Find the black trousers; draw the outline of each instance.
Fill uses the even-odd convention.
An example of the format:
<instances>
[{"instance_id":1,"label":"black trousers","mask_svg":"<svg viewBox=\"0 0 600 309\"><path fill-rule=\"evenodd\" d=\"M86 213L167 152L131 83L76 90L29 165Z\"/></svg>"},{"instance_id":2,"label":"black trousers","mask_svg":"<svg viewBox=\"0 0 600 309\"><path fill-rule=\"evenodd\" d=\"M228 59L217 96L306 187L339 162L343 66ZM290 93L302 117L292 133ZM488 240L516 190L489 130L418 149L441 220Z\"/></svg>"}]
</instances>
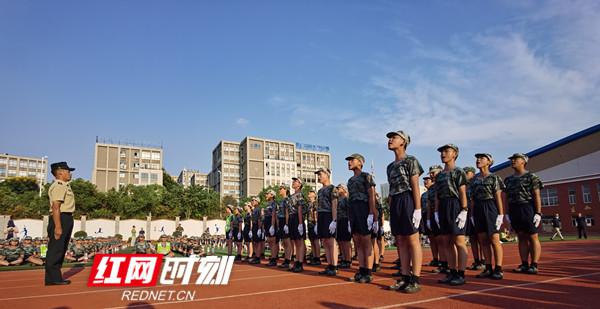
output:
<instances>
[{"instance_id":1,"label":"black trousers","mask_svg":"<svg viewBox=\"0 0 600 309\"><path fill-rule=\"evenodd\" d=\"M63 280L62 276L61 269L71 236L73 228L73 218L71 213L61 213L60 218L63 233L58 240L54 237L54 233L55 223L51 216L49 222L47 229L49 242L48 243L48 250L46 255L45 276L45 282L58 282Z\"/></svg>"},{"instance_id":2,"label":"black trousers","mask_svg":"<svg viewBox=\"0 0 600 309\"><path fill-rule=\"evenodd\" d=\"M578 238L581 239L582 237L582 236L586 239L587 239L587 235L586 230L585 228L578 228Z\"/></svg>"}]
</instances>

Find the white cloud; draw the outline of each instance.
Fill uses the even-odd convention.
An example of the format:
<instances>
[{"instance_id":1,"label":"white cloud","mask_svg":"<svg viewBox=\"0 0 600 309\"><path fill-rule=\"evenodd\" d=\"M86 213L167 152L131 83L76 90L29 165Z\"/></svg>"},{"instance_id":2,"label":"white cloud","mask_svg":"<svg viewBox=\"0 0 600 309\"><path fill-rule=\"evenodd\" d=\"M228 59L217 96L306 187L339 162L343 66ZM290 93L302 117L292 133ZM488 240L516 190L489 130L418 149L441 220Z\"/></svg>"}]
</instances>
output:
<instances>
[{"instance_id":1,"label":"white cloud","mask_svg":"<svg viewBox=\"0 0 600 309\"><path fill-rule=\"evenodd\" d=\"M583 2L559 2L550 3L535 14L525 14L518 27L498 27L472 35L457 35L452 37L449 46L426 46L409 31L397 31L402 39L407 39L414 44L412 53L417 59L416 64L409 69L388 67L381 76L374 76L369 96L378 103L372 105L378 111L361 116L359 120L339 121L339 132L349 139L367 143L381 143L381 138L388 130L404 128L411 132L415 145L430 146L451 142L459 144L476 145L481 142L508 143L517 146L538 146L549 137L560 137L595 124L600 120L600 55L600 5ZM539 28L549 24L554 25L539 33Z\"/></svg>"},{"instance_id":2,"label":"white cloud","mask_svg":"<svg viewBox=\"0 0 600 309\"><path fill-rule=\"evenodd\" d=\"M238 118L235 123L240 126L245 126L249 124L249 120L245 118Z\"/></svg>"}]
</instances>

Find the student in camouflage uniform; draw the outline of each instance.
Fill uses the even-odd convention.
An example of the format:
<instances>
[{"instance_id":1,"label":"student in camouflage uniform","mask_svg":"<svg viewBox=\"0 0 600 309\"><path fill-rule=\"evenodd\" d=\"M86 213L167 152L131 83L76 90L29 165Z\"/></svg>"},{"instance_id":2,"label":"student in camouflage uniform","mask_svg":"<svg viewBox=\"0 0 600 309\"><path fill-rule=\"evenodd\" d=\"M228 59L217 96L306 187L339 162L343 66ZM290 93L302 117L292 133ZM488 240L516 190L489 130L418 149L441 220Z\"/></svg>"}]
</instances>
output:
<instances>
[{"instance_id":1,"label":"student in camouflage uniform","mask_svg":"<svg viewBox=\"0 0 600 309\"><path fill-rule=\"evenodd\" d=\"M287 225L288 215L289 195L289 189L287 185L281 184L279 187L279 195L281 199L277 209L277 224L278 236L282 241L284 252L284 262L277 267L287 269L291 266L290 265L292 252L293 250L290 238L289 237L289 229Z\"/></svg>"},{"instance_id":2,"label":"student in camouflage uniform","mask_svg":"<svg viewBox=\"0 0 600 309\"><path fill-rule=\"evenodd\" d=\"M269 262L266 266L272 267L277 265L277 263L279 248L278 240L276 230L276 219L277 203L275 200L275 195L276 195L274 190L268 190L265 195L266 197L266 206L264 209L264 215L263 224L264 230L266 234L268 244L271 251L271 256Z\"/></svg>"},{"instance_id":3,"label":"student in camouflage uniform","mask_svg":"<svg viewBox=\"0 0 600 309\"><path fill-rule=\"evenodd\" d=\"M86 249L82 243L82 238L78 237L79 238L75 238L75 243L70 245L67 254L68 255L64 258L70 262L80 262L87 258L86 253Z\"/></svg>"},{"instance_id":4,"label":"student in camouflage uniform","mask_svg":"<svg viewBox=\"0 0 600 309\"><path fill-rule=\"evenodd\" d=\"M259 264L262 256L264 252L264 231L263 226L264 212L260 205L260 199L254 195L251 200L251 204L253 209L251 217L252 219L251 223L252 225L252 242L254 254L254 258L249 261L250 264Z\"/></svg>"},{"instance_id":5,"label":"student in camouflage uniform","mask_svg":"<svg viewBox=\"0 0 600 309\"><path fill-rule=\"evenodd\" d=\"M337 186L338 196L337 218L336 235L336 239L340 247L342 257L342 261L338 264L338 268L346 269L351 267L352 251L351 244L350 242L352 238L349 220L348 190L345 184L340 184Z\"/></svg>"},{"instance_id":6,"label":"student in camouflage uniform","mask_svg":"<svg viewBox=\"0 0 600 309\"><path fill-rule=\"evenodd\" d=\"M485 268L477 277L480 278L490 278L498 280L503 278L502 266L503 252L499 236L499 232L503 219L504 210L501 195L504 185L500 177L490 172L489 170L494 161L492 155L487 153L479 153L475 155L476 159L476 165L480 172L471 182L470 192L471 194L474 228L479 238L479 243L486 261ZM494 253L495 268L492 268L492 246Z\"/></svg>"},{"instance_id":7,"label":"student in camouflage uniform","mask_svg":"<svg viewBox=\"0 0 600 309\"><path fill-rule=\"evenodd\" d=\"M419 178L424 171L416 157L407 154L406 150L411 141L410 136L400 129L399 131L390 132L386 135L388 139L388 150L394 151L394 161L387 166L387 176L389 185L390 225L392 234L395 238L395 244L400 250L401 270L402 278L389 288L393 290L400 291L404 293L415 293L421 290L419 283L422 261L422 249L420 241L419 228L422 218Z\"/></svg>"},{"instance_id":8,"label":"student in camouflage uniform","mask_svg":"<svg viewBox=\"0 0 600 309\"><path fill-rule=\"evenodd\" d=\"M136 242L135 247L135 253L138 254L156 253L153 247L150 243L146 241L145 236L146 235L139 235Z\"/></svg>"},{"instance_id":9,"label":"student in camouflage uniform","mask_svg":"<svg viewBox=\"0 0 600 309\"><path fill-rule=\"evenodd\" d=\"M528 156L522 153L516 153L509 157L514 174L507 177L504 181L506 189L506 198L508 205L508 214L504 217L511 225L518 235L519 251L522 263L519 267L513 270L515 272L533 274L538 274L538 263L541 253L541 247L538 235L538 228L541 222L541 199L540 190L544 187L541 178L525 169L528 162ZM528 259L531 255L531 263L529 264Z\"/></svg>"},{"instance_id":10,"label":"student in camouflage uniform","mask_svg":"<svg viewBox=\"0 0 600 309\"><path fill-rule=\"evenodd\" d=\"M432 183L427 192L427 219L426 224L428 228L431 242L432 252L434 251L433 246L438 255L434 255L434 260L428 265L432 266L436 266L438 267L432 270L433 273L443 273L445 274L449 272L448 263L446 253L443 249L444 247L443 240L441 236L438 222L434 219L435 209L436 189L436 185L435 181L437 176L443 169L440 165L434 165L429 167L429 176L431 179ZM436 264L435 257L440 257Z\"/></svg>"},{"instance_id":11,"label":"student in camouflage uniform","mask_svg":"<svg viewBox=\"0 0 600 309\"><path fill-rule=\"evenodd\" d=\"M446 253L450 270L445 279L439 280L438 283L449 284L455 286L465 284L465 272L468 254L465 239L465 228L467 220L468 210L468 202L466 190L467 182L465 172L459 167L457 167L455 162L459 153L459 148L453 144L447 144L438 148L441 159L445 166L443 171L438 174L436 178L436 190L435 211L434 216L440 227L443 249Z\"/></svg>"},{"instance_id":12,"label":"student in camouflage uniform","mask_svg":"<svg viewBox=\"0 0 600 309\"><path fill-rule=\"evenodd\" d=\"M371 241L371 233L379 229L378 219L379 215L376 208L376 198L375 183L373 177L368 173L362 171L365 160L362 155L356 153L345 158L348 163L348 169L352 171L354 175L348 180L349 199L349 217L355 245L357 249L358 260L359 264L359 271L349 280L354 282L365 283L372 282L373 249Z\"/></svg>"},{"instance_id":13,"label":"student in camouflage uniform","mask_svg":"<svg viewBox=\"0 0 600 309\"><path fill-rule=\"evenodd\" d=\"M24 253L24 261L40 266L44 264L44 262L39 256L39 248L35 246L32 242L32 237L28 236L26 236L23 240L21 247L23 249Z\"/></svg>"},{"instance_id":14,"label":"student in camouflage uniform","mask_svg":"<svg viewBox=\"0 0 600 309\"><path fill-rule=\"evenodd\" d=\"M307 205L308 211L304 211L307 215L307 225L308 239L310 240L311 248L311 253L312 257L310 259L307 263L309 265L314 265L316 266L321 265L320 254L321 256L320 248L321 244L318 236L317 215L317 210L318 206L317 201L317 193L313 190L308 191L308 201Z\"/></svg>"},{"instance_id":15,"label":"student in camouflage uniform","mask_svg":"<svg viewBox=\"0 0 600 309\"><path fill-rule=\"evenodd\" d=\"M380 260L384 251L383 243L384 227L384 214L383 205L380 200L380 197L378 193L376 193L376 209L379 215L378 218L378 230L373 230L371 234L371 241L373 249L373 259L372 272L374 273L381 270L380 264Z\"/></svg>"},{"instance_id":16,"label":"student in camouflage uniform","mask_svg":"<svg viewBox=\"0 0 600 309\"><path fill-rule=\"evenodd\" d=\"M251 203L247 202L244 206L243 223L244 223L242 232L244 244L246 248L246 256L242 258L242 261L250 262L252 255L253 257L252 234L252 213L253 209Z\"/></svg>"},{"instance_id":17,"label":"student in camouflage uniform","mask_svg":"<svg viewBox=\"0 0 600 309\"><path fill-rule=\"evenodd\" d=\"M231 256L233 252L233 236L231 226L231 221L233 218L233 206L231 205L227 205L226 210L226 219L225 228L226 242L227 252L228 256Z\"/></svg>"},{"instance_id":18,"label":"student in camouflage uniform","mask_svg":"<svg viewBox=\"0 0 600 309\"><path fill-rule=\"evenodd\" d=\"M318 192L317 223L317 235L323 243L326 257L328 264L327 268L319 273L320 275L335 276L338 270L338 256L337 247L334 239L337 228L337 219L338 197L337 188L332 184L330 179L331 173L330 169L321 168L314 173L318 176L318 181L322 184L322 188Z\"/></svg>"},{"instance_id":19,"label":"student in camouflage uniform","mask_svg":"<svg viewBox=\"0 0 600 309\"><path fill-rule=\"evenodd\" d=\"M472 270L483 270L485 266L485 262L483 259L484 255L478 239L477 233L474 226L474 219L472 206L473 204L471 190L472 181L475 175L476 171L474 167L468 166L463 168L467 179L467 198L469 206L468 215L468 220L467 220L465 233L469 238L469 242L473 256L474 260L471 266L467 267L467 269Z\"/></svg>"},{"instance_id":20,"label":"student in camouflage uniform","mask_svg":"<svg viewBox=\"0 0 600 309\"><path fill-rule=\"evenodd\" d=\"M303 184L301 179L294 177L292 180L292 187L295 193L291 195L289 199L289 204L287 210L287 220L286 225L289 231L291 241L293 242L295 253L295 262L293 268L288 270L298 273L303 271L303 265L305 254L305 245L304 241L306 238L306 229L303 217L303 212L307 211L306 206L306 202L303 196L302 191Z\"/></svg>"},{"instance_id":21,"label":"student in camouflage uniform","mask_svg":"<svg viewBox=\"0 0 600 309\"><path fill-rule=\"evenodd\" d=\"M198 239L191 239L189 247L189 252L188 250L189 255L206 256L206 252L204 251L203 247Z\"/></svg>"},{"instance_id":22,"label":"student in camouflage uniform","mask_svg":"<svg viewBox=\"0 0 600 309\"><path fill-rule=\"evenodd\" d=\"M7 244L4 248L0 258L0 265L5 266L12 266L21 265L24 260L24 251L19 245L19 241L16 237L12 237L14 238L9 239Z\"/></svg>"},{"instance_id":23,"label":"student in camouflage uniform","mask_svg":"<svg viewBox=\"0 0 600 309\"><path fill-rule=\"evenodd\" d=\"M235 242L237 249L237 254L235 260L240 262L242 259L242 247L243 249L242 240L243 240L242 235L242 229L243 219L241 213L241 207L237 206L234 210L233 216L230 223L231 227L230 233L231 233L233 241Z\"/></svg>"}]
</instances>

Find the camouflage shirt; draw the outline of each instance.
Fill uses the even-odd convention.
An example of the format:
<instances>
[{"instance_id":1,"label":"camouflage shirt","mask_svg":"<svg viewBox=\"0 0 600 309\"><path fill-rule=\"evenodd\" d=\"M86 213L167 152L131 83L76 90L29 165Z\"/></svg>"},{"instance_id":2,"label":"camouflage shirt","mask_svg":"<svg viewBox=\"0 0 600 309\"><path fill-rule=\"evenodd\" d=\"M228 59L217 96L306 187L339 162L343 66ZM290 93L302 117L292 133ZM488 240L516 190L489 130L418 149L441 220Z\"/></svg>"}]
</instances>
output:
<instances>
[{"instance_id":1,"label":"camouflage shirt","mask_svg":"<svg viewBox=\"0 0 600 309\"><path fill-rule=\"evenodd\" d=\"M394 195L402 193L408 191L412 190L410 184L410 178L415 175L420 176L424 171L417 159L413 156L408 155L404 159L399 161L395 161L391 163L387 166L387 174L389 186L389 195Z\"/></svg>"},{"instance_id":2,"label":"camouflage shirt","mask_svg":"<svg viewBox=\"0 0 600 309\"><path fill-rule=\"evenodd\" d=\"M262 221L262 215L261 211L262 209L258 206L257 206L253 209L252 214L252 224L258 226L260 220L261 223Z\"/></svg>"},{"instance_id":3,"label":"camouflage shirt","mask_svg":"<svg viewBox=\"0 0 600 309\"><path fill-rule=\"evenodd\" d=\"M144 254L148 252L146 251L152 248L152 245L145 241L143 242L137 242L135 245L135 252L139 254Z\"/></svg>"},{"instance_id":4,"label":"camouflage shirt","mask_svg":"<svg viewBox=\"0 0 600 309\"><path fill-rule=\"evenodd\" d=\"M277 208L277 217L281 219L285 218L285 211L289 206L289 197L285 197L287 198L282 199Z\"/></svg>"},{"instance_id":5,"label":"camouflage shirt","mask_svg":"<svg viewBox=\"0 0 600 309\"><path fill-rule=\"evenodd\" d=\"M337 215L337 219L344 219L348 218L348 199L345 197L338 199Z\"/></svg>"},{"instance_id":6,"label":"camouflage shirt","mask_svg":"<svg viewBox=\"0 0 600 309\"><path fill-rule=\"evenodd\" d=\"M376 185L373 178L370 174L365 172L361 172L361 174L351 177L348 181L347 185L349 193L349 201L358 201L369 202L369 196L368 192L371 187L375 187Z\"/></svg>"},{"instance_id":7,"label":"camouflage shirt","mask_svg":"<svg viewBox=\"0 0 600 309\"><path fill-rule=\"evenodd\" d=\"M435 182L427 191L427 206L424 207L433 214L435 206L436 189Z\"/></svg>"},{"instance_id":8,"label":"camouflage shirt","mask_svg":"<svg viewBox=\"0 0 600 309\"><path fill-rule=\"evenodd\" d=\"M511 175L507 177L504 181L507 200L509 204L528 202L533 199L533 191L537 189L543 189L543 184L540 178L536 175L528 171L526 173L520 176Z\"/></svg>"},{"instance_id":9,"label":"camouflage shirt","mask_svg":"<svg viewBox=\"0 0 600 309\"><path fill-rule=\"evenodd\" d=\"M469 187L470 195L470 199L480 201L494 199L495 197L495 193L504 189L504 184L501 178L492 173L485 177L483 177L480 175L475 176L472 180Z\"/></svg>"},{"instance_id":10,"label":"camouflage shirt","mask_svg":"<svg viewBox=\"0 0 600 309\"><path fill-rule=\"evenodd\" d=\"M424 192L421 196L421 208L423 216L424 217L425 217L428 210L429 209L427 204L428 198L428 196L431 191L428 188L428 190Z\"/></svg>"},{"instance_id":11,"label":"camouflage shirt","mask_svg":"<svg viewBox=\"0 0 600 309\"><path fill-rule=\"evenodd\" d=\"M289 206L289 215L293 215L298 214L299 210L299 209L302 205L303 210L301 211L306 212L307 212L306 205L306 201L305 201L301 191L298 191L291 195L290 198L288 208ZM302 213L298 215L302 216Z\"/></svg>"},{"instance_id":12,"label":"camouflage shirt","mask_svg":"<svg viewBox=\"0 0 600 309\"><path fill-rule=\"evenodd\" d=\"M459 188L464 185L467 186L466 174L461 168L457 167L450 171L443 171L438 174L435 181L437 198L441 200L448 198L459 198Z\"/></svg>"},{"instance_id":13,"label":"camouflage shirt","mask_svg":"<svg viewBox=\"0 0 600 309\"><path fill-rule=\"evenodd\" d=\"M231 229L237 231L239 230L239 224L243 222L242 216L240 215L232 215L231 224Z\"/></svg>"},{"instance_id":14,"label":"camouflage shirt","mask_svg":"<svg viewBox=\"0 0 600 309\"><path fill-rule=\"evenodd\" d=\"M250 227L251 222L252 218L252 214L250 213L245 213L244 217L243 218L244 228Z\"/></svg>"},{"instance_id":15,"label":"camouflage shirt","mask_svg":"<svg viewBox=\"0 0 600 309\"><path fill-rule=\"evenodd\" d=\"M69 247L69 251L75 256L84 256L87 251L85 247L86 246L80 245L82 246L72 245Z\"/></svg>"},{"instance_id":16,"label":"camouflage shirt","mask_svg":"<svg viewBox=\"0 0 600 309\"><path fill-rule=\"evenodd\" d=\"M335 199L337 199L337 194L338 196L337 190L334 185L330 185L320 189L318 192L318 205L317 212L332 213L332 204Z\"/></svg>"},{"instance_id":17,"label":"camouflage shirt","mask_svg":"<svg viewBox=\"0 0 600 309\"><path fill-rule=\"evenodd\" d=\"M24 255L24 252L22 248L20 247L11 248L9 247L5 247L3 251L3 255L7 261L11 262L17 260L22 255Z\"/></svg>"},{"instance_id":18,"label":"camouflage shirt","mask_svg":"<svg viewBox=\"0 0 600 309\"><path fill-rule=\"evenodd\" d=\"M192 254L201 255L204 253L202 245L198 244L194 244L190 246L191 251L192 249Z\"/></svg>"},{"instance_id":19,"label":"camouflage shirt","mask_svg":"<svg viewBox=\"0 0 600 309\"><path fill-rule=\"evenodd\" d=\"M380 224L381 227L383 223L383 216L384 208L383 204L378 201L376 201L376 208L379 215L378 218L378 220Z\"/></svg>"},{"instance_id":20,"label":"camouflage shirt","mask_svg":"<svg viewBox=\"0 0 600 309\"><path fill-rule=\"evenodd\" d=\"M267 202L267 206L264 209L264 215L265 219L267 218L271 218L273 213L275 212L277 208L277 204L275 200Z\"/></svg>"},{"instance_id":21,"label":"camouflage shirt","mask_svg":"<svg viewBox=\"0 0 600 309\"><path fill-rule=\"evenodd\" d=\"M24 245L20 247L23 249L24 253L24 259L26 259L31 256L33 256L37 254L39 254L40 251L39 248L33 245L26 246Z\"/></svg>"}]
</instances>

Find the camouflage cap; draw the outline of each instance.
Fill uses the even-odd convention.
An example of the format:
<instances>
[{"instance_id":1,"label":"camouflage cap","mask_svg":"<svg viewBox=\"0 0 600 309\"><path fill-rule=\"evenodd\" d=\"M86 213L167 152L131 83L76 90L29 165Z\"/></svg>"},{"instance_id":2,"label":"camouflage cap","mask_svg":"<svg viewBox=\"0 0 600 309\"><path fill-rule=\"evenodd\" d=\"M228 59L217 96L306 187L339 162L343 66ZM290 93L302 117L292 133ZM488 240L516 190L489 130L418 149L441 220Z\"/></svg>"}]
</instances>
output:
<instances>
[{"instance_id":1,"label":"camouflage cap","mask_svg":"<svg viewBox=\"0 0 600 309\"><path fill-rule=\"evenodd\" d=\"M227 208L232 211L233 211L233 207L235 206L229 204L225 207Z\"/></svg>"},{"instance_id":2,"label":"camouflage cap","mask_svg":"<svg viewBox=\"0 0 600 309\"><path fill-rule=\"evenodd\" d=\"M300 184L304 183L303 182L301 178L296 177L292 177L292 181L299 181Z\"/></svg>"},{"instance_id":3,"label":"camouflage cap","mask_svg":"<svg viewBox=\"0 0 600 309\"><path fill-rule=\"evenodd\" d=\"M85 240L93 240L93 237L92 236L89 236L85 237ZM83 240L83 237L82 238Z\"/></svg>"},{"instance_id":4,"label":"camouflage cap","mask_svg":"<svg viewBox=\"0 0 600 309\"><path fill-rule=\"evenodd\" d=\"M270 194L274 196L276 195L275 191L271 189L267 191L266 194Z\"/></svg>"},{"instance_id":5,"label":"camouflage cap","mask_svg":"<svg viewBox=\"0 0 600 309\"><path fill-rule=\"evenodd\" d=\"M17 237L13 237L9 239L8 238L8 242L13 242L14 241L19 242L19 239Z\"/></svg>"},{"instance_id":6,"label":"camouflage cap","mask_svg":"<svg viewBox=\"0 0 600 309\"><path fill-rule=\"evenodd\" d=\"M319 168L316 172L315 170L315 174L317 174L317 175L322 172L327 173L329 175L331 175L331 171L329 169L325 168Z\"/></svg>"},{"instance_id":7,"label":"camouflage cap","mask_svg":"<svg viewBox=\"0 0 600 309\"><path fill-rule=\"evenodd\" d=\"M526 162L524 163L528 163L528 159L529 159L527 155L523 153L515 153L507 159L511 160L517 158L521 158Z\"/></svg>"},{"instance_id":8,"label":"camouflage cap","mask_svg":"<svg viewBox=\"0 0 600 309\"><path fill-rule=\"evenodd\" d=\"M387 138L390 138L394 136L400 136L405 142L407 147L410 144L411 140L410 136L408 134L401 130L397 130L399 131L388 132L386 135Z\"/></svg>"},{"instance_id":9,"label":"camouflage cap","mask_svg":"<svg viewBox=\"0 0 600 309\"><path fill-rule=\"evenodd\" d=\"M251 199L251 201L255 201L259 203L260 203L260 198L257 196L253 196Z\"/></svg>"},{"instance_id":10,"label":"camouflage cap","mask_svg":"<svg viewBox=\"0 0 600 309\"><path fill-rule=\"evenodd\" d=\"M163 234L159 237L162 238L166 238L169 237L165 234Z\"/></svg>"},{"instance_id":11,"label":"camouflage cap","mask_svg":"<svg viewBox=\"0 0 600 309\"><path fill-rule=\"evenodd\" d=\"M427 176L423 177L423 180L429 180L432 178L430 176Z\"/></svg>"},{"instance_id":12,"label":"camouflage cap","mask_svg":"<svg viewBox=\"0 0 600 309\"><path fill-rule=\"evenodd\" d=\"M31 236L27 236L22 240L33 240Z\"/></svg>"},{"instance_id":13,"label":"camouflage cap","mask_svg":"<svg viewBox=\"0 0 600 309\"><path fill-rule=\"evenodd\" d=\"M364 156L360 155L362 154L355 153L346 157L345 160L348 161L353 160L351 159L356 159L360 161L364 164L365 160Z\"/></svg>"},{"instance_id":14,"label":"camouflage cap","mask_svg":"<svg viewBox=\"0 0 600 309\"><path fill-rule=\"evenodd\" d=\"M469 172L476 173L476 169L473 167L470 166L463 168L463 170L465 173Z\"/></svg>"},{"instance_id":15,"label":"camouflage cap","mask_svg":"<svg viewBox=\"0 0 600 309\"><path fill-rule=\"evenodd\" d=\"M478 158L483 157L487 158L490 162L490 166L491 165L493 164L494 160L492 155L488 153L478 153L474 155L476 156L474 157Z\"/></svg>"},{"instance_id":16,"label":"camouflage cap","mask_svg":"<svg viewBox=\"0 0 600 309\"><path fill-rule=\"evenodd\" d=\"M341 183L337 185L337 188L340 189L340 188L347 192L348 192L347 186L345 184Z\"/></svg>"},{"instance_id":17,"label":"camouflage cap","mask_svg":"<svg viewBox=\"0 0 600 309\"><path fill-rule=\"evenodd\" d=\"M85 239L84 237L75 237L75 239L73 240L77 241L81 241Z\"/></svg>"},{"instance_id":18,"label":"camouflage cap","mask_svg":"<svg viewBox=\"0 0 600 309\"><path fill-rule=\"evenodd\" d=\"M442 152L445 149L450 148L456 151L456 152L458 156L459 151L459 147L456 145L451 143L438 147L437 150L438 152Z\"/></svg>"},{"instance_id":19,"label":"camouflage cap","mask_svg":"<svg viewBox=\"0 0 600 309\"><path fill-rule=\"evenodd\" d=\"M289 190L289 186L287 184L283 183L282 182L279 186L279 189L283 188L287 190Z\"/></svg>"},{"instance_id":20,"label":"camouflage cap","mask_svg":"<svg viewBox=\"0 0 600 309\"><path fill-rule=\"evenodd\" d=\"M39 237L36 237L32 240L36 241L40 241L43 239Z\"/></svg>"},{"instance_id":21,"label":"camouflage cap","mask_svg":"<svg viewBox=\"0 0 600 309\"><path fill-rule=\"evenodd\" d=\"M434 172L438 172L443 170L443 167L439 165L433 165L429 167L429 173Z\"/></svg>"}]
</instances>

